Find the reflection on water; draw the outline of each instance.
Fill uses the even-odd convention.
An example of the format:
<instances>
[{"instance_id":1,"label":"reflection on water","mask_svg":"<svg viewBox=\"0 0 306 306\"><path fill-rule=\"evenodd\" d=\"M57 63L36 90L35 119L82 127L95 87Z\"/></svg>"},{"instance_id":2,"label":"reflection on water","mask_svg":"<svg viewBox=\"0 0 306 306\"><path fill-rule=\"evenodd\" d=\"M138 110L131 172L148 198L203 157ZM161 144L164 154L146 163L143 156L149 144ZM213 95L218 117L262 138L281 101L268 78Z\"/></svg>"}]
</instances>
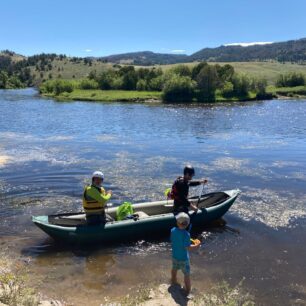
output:
<instances>
[{"instance_id":1,"label":"reflection on water","mask_svg":"<svg viewBox=\"0 0 306 306\"><path fill-rule=\"evenodd\" d=\"M9 90L0 90L0 243L28 262L29 269L41 280L39 289L55 297L59 296L78 304L89 299L93 305L100 304L105 295L115 296L120 292L126 293L135 285L154 281L167 283L170 265L170 247L167 236L158 241L140 241L128 244L109 246L96 246L92 249L81 249L58 245L31 224L30 216L80 210L82 189L93 170L102 169L106 176L105 187L114 191L112 202L117 205L126 200L134 202L164 199L163 192L180 173L183 166L189 161L196 167L196 177L209 177L208 191L238 188L244 192L225 218L228 227L208 229L204 232L205 246L192 256L195 287L205 291L210 283L224 279L235 284L245 277L245 287L254 292L259 302L267 303L271 300L290 303L305 293L305 266L302 261L305 256L305 224L306 138L305 101L277 101L194 106L166 106L117 103L90 103L84 102L62 103L40 98L34 90Z\"/></svg>"}]
</instances>

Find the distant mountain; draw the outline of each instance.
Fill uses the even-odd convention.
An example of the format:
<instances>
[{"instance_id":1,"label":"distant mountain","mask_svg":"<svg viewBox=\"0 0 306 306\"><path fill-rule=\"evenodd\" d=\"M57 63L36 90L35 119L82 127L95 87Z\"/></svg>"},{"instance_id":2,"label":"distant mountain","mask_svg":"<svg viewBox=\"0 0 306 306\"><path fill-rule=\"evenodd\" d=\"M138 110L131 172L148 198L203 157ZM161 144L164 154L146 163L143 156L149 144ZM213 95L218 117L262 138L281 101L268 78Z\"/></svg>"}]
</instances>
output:
<instances>
[{"instance_id":1,"label":"distant mountain","mask_svg":"<svg viewBox=\"0 0 306 306\"><path fill-rule=\"evenodd\" d=\"M142 65L165 64L172 64L186 62L199 61L222 62L233 62L256 61L260 61L273 60L283 62L302 62L306 61L306 38L294 40L283 42L278 42L264 45L260 44L248 46L241 46L237 45L227 46L222 46L215 48L205 48L189 56L185 55L167 54L157 53L146 51L112 55L100 58L102 60L113 63L121 64Z\"/></svg>"},{"instance_id":2,"label":"distant mountain","mask_svg":"<svg viewBox=\"0 0 306 306\"><path fill-rule=\"evenodd\" d=\"M203 61L226 62L260 61L269 60L274 60L282 62L299 62L306 61L306 38L303 39L280 42L263 45L254 45L245 47L241 46L222 46L215 48L205 48L189 56L189 60L194 61Z\"/></svg>"},{"instance_id":3,"label":"distant mountain","mask_svg":"<svg viewBox=\"0 0 306 306\"><path fill-rule=\"evenodd\" d=\"M185 62L189 61L187 55L170 54L156 53L149 51L144 51L140 52L136 52L128 53L113 55L99 58L104 61L120 64L143 65L148 65L161 64L159 65L168 64L172 64Z\"/></svg>"}]
</instances>

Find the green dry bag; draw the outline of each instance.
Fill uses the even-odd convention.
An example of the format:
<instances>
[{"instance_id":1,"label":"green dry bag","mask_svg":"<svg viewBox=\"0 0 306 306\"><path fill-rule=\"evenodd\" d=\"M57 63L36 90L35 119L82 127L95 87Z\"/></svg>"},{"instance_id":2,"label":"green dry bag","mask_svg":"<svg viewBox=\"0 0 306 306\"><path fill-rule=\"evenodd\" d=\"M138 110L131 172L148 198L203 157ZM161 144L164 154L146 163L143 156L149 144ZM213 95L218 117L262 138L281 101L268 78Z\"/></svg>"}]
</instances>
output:
<instances>
[{"instance_id":1,"label":"green dry bag","mask_svg":"<svg viewBox=\"0 0 306 306\"><path fill-rule=\"evenodd\" d=\"M132 215L133 214L133 210L132 203L128 202L124 202L124 203L120 205L117 209L116 213L116 217L117 221L119 221L125 219L128 215Z\"/></svg>"}]
</instances>

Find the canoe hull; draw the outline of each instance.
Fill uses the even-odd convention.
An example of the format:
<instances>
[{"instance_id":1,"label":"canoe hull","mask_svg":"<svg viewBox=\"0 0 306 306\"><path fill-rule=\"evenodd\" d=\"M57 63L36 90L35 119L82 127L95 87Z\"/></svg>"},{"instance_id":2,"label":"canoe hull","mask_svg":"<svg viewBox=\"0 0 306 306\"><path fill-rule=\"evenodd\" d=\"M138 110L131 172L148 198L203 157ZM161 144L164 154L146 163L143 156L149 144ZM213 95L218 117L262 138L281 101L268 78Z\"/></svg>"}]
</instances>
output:
<instances>
[{"instance_id":1,"label":"canoe hull","mask_svg":"<svg viewBox=\"0 0 306 306\"><path fill-rule=\"evenodd\" d=\"M104 225L90 226L79 226L71 227L55 225L48 222L48 216L42 216L32 217L32 221L41 229L54 239L71 243L84 244L91 243L104 243L126 241L155 236L169 233L172 227L176 225L176 221L172 213L160 214L162 215L151 216L148 218L140 219L136 221L132 220L126 220L118 222L109 222ZM220 204L207 208L202 208L192 219L192 224L193 228L201 226L220 218L225 214L234 203L240 192L239 190L231 190L226 193L230 194L229 198Z\"/></svg>"}]
</instances>

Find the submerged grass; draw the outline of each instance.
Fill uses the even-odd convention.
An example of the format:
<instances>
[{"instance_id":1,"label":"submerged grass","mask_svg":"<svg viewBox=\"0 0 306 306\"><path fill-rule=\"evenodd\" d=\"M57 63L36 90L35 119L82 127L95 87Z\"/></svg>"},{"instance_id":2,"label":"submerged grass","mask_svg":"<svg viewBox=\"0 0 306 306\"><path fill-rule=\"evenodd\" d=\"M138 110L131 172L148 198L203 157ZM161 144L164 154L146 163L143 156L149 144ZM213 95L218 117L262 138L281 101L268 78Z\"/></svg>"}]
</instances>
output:
<instances>
[{"instance_id":1,"label":"submerged grass","mask_svg":"<svg viewBox=\"0 0 306 306\"><path fill-rule=\"evenodd\" d=\"M176 305L177 303L181 305L199 306L203 305L208 306L254 306L255 304L253 296L243 290L242 285L243 281L232 287L225 281L218 284L211 289L210 292L203 294L196 295L191 301L178 290L175 295L169 291L169 286L165 284L159 286L155 285L147 286L143 285L134 290L132 295L128 295L119 301L113 302L109 304L101 304L104 305L118 305L122 306L143 305Z\"/></svg>"},{"instance_id":2,"label":"submerged grass","mask_svg":"<svg viewBox=\"0 0 306 306\"><path fill-rule=\"evenodd\" d=\"M26 287L25 283L27 278L27 271L23 267L19 266L15 267L13 272L11 265L8 260L5 256L1 254L0 267L0 302L7 305L13 306L17 305L28 306L35 306L40 304L40 298L34 289Z\"/></svg>"},{"instance_id":3,"label":"submerged grass","mask_svg":"<svg viewBox=\"0 0 306 306\"><path fill-rule=\"evenodd\" d=\"M235 287L231 287L227 282L224 281L219 284L213 288L211 292L201 295L195 299L195 305L216 306L232 306L236 305L247 306L254 306L255 303L251 294L245 292L242 288L243 280L237 285Z\"/></svg>"}]
</instances>

